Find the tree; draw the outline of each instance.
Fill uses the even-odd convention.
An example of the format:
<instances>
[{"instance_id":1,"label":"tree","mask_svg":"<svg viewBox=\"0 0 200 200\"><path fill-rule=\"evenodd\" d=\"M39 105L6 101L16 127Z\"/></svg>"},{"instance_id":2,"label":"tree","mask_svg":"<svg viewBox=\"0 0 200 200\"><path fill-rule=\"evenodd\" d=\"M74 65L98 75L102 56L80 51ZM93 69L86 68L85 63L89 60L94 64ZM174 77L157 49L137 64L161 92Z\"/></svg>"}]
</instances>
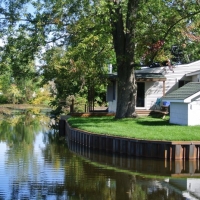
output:
<instances>
[{"instance_id":1,"label":"tree","mask_svg":"<svg viewBox=\"0 0 200 200\"><path fill-rule=\"evenodd\" d=\"M135 79L135 65L143 59L147 63L151 62L158 58L159 54L167 57L170 52L171 48L177 41L181 44L185 43L187 44L194 43L185 31L191 33L191 29L188 29L189 25L192 29L192 34L199 34L199 29L194 28L194 24L198 25L200 9L198 1L194 0L186 0L182 1L178 0L171 1L165 0L112 0L108 1L102 0L78 0L74 1L68 0L62 0L24 1L20 0L16 1L3 1L6 2L0 11L4 17L1 18L3 26L1 28L2 32L15 33L19 30L25 31L27 38L34 38L29 41L29 45L33 43L31 52L41 52L38 46L46 46L48 50L53 46L62 46L67 53L64 55L67 60L62 66L64 70L68 66L77 71L86 80L90 80L94 77L98 77L103 73L100 66L111 60L114 50L118 76L118 97L116 118L132 117L136 117L135 111L137 87ZM22 12L27 4L32 4L34 12Z\"/></svg>"},{"instance_id":2,"label":"tree","mask_svg":"<svg viewBox=\"0 0 200 200\"><path fill-rule=\"evenodd\" d=\"M18 32L14 36L10 35L7 36L5 44L1 48L1 61L0 65L1 71L0 77L1 76L2 91L4 95L8 97L8 100L15 98L15 101L19 103L26 103L30 101L34 92L39 85L40 78L34 62L35 58L35 54L36 50L33 44L33 38L28 37L25 31L18 28ZM19 91L14 95L7 91Z\"/></svg>"},{"instance_id":3,"label":"tree","mask_svg":"<svg viewBox=\"0 0 200 200\"><path fill-rule=\"evenodd\" d=\"M165 42L168 38L172 39L173 32L181 33L182 28L187 27L188 24L198 19L199 19L200 7L199 3L195 1L184 1L184 3L177 1L169 2L171 1L152 1L150 0L145 2L140 0L130 1L122 1L114 0L109 4L111 24L113 32L113 41L117 59L118 85L118 97L116 118L135 117L136 94L137 90L134 72L134 66L136 59L137 44L140 40L142 35L144 42L154 39L153 43L161 40ZM154 52L153 50L153 59L156 55L159 48ZM140 29L143 33L139 33ZM150 23L147 26L146 22ZM143 26L143 29L138 28ZM146 19L144 21L140 19Z\"/></svg>"},{"instance_id":4,"label":"tree","mask_svg":"<svg viewBox=\"0 0 200 200\"><path fill-rule=\"evenodd\" d=\"M72 57L71 67L75 66L82 74L86 75L85 71L90 72L91 76L96 77L98 70L93 66L100 66L95 64L95 53L97 56L100 51L95 48L96 42L97 40L99 42L97 47L99 48L107 47L112 53L112 50L105 43L112 45L116 55L116 61L118 76L118 97L116 118L132 117L136 117L135 107L137 88L135 80L135 75L134 66L143 56L150 46L149 60L146 62L152 62L159 52L164 49L166 59L170 52L171 46L177 38L177 34L180 35L180 40L184 41L182 34L183 29L186 29L189 23L193 23L197 21L199 16L199 4L195 2L185 1L183 5L178 1L169 2L167 1L157 1L149 0L144 3L142 0L127 1L110 0L112 1L77 1L76 4L66 4L61 0L52 7L56 8L62 2L64 8L57 19L59 24L63 24L65 19L64 15L73 16L73 11L77 19L66 25L69 36L68 41L68 49L65 49L70 53L68 58ZM102 61L109 58L103 57L101 53ZM68 9L68 13L63 12ZM112 37L113 41L110 40ZM99 38L95 40L94 38Z\"/></svg>"}]
</instances>

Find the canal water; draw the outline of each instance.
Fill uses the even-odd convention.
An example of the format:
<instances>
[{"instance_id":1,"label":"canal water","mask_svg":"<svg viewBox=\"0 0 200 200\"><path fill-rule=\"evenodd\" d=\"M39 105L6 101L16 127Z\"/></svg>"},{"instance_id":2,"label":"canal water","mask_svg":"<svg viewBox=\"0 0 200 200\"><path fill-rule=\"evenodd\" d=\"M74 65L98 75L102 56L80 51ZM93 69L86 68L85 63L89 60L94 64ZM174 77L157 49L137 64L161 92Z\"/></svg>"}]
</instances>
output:
<instances>
[{"instance_id":1,"label":"canal water","mask_svg":"<svg viewBox=\"0 0 200 200\"><path fill-rule=\"evenodd\" d=\"M60 200L155 200L159 200L163 199L167 200L200 199L200 173L198 161L178 161L178 162L130 158L122 155L112 155L105 152L96 152L69 142L64 138L60 138L57 131L49 126L53 124L49 117L45 115L36 115L27 111L27 113L6 118L1 115L0 124L0 200L18 200L31 199Z\"/></svg>"}]
</instances>

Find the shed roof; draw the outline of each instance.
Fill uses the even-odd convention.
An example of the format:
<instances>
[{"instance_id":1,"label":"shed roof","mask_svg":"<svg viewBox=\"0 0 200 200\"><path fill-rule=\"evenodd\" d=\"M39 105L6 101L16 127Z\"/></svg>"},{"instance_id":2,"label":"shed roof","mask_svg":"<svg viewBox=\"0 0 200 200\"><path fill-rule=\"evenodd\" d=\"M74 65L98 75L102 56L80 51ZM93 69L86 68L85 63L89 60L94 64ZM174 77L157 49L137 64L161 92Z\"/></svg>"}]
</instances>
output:
<instances>
[{"instance_id":1,"label":"shed roof","mask_svg":"<svg viewBox=\"0 0 200 200\"><path fill-rule=\"evenodd\" d=\"M192 99L197 97L200 96L200 83L198 82L190 82L186 84L180 88L168 94L164 97L163 96L163 100L167 100L173 102L183 102L188 103L192 101Z\"/></svg>"},{"instance_id":2,"label":"shed roof","mask_svg":"<svg viewBox=\"0 0 200 200\"><path fill-rule=\"evenodd\" d=\"M140 73L136 72L135 75L136 81L144 82L149 81L165 81L166 79L166 77L161 73ZM109 74L109 79L116 79L118 77L117 74L118 73L112 73L114 74Z\"/></svg>"}]
</instances>

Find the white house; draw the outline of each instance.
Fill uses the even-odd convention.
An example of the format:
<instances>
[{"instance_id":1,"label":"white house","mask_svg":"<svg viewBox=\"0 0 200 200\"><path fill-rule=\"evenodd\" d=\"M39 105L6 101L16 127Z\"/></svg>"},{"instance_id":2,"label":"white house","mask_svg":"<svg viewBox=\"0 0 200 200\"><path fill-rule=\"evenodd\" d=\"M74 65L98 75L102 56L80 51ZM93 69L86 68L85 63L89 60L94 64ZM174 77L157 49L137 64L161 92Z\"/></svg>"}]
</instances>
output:
<instances>
[{"instance_id":1,"label":"white house","mask_svg":"<svg viewBox=\"0 0 200 200\"><path fill-rule=\"evenodd\" d=\"M171 102L170 103L170 123L184 125L200 125L200 82L190 82L178 89L166 95L163 99L163 100Z\"/></svg>"},{"instance_id":2,"label":"white house","mask_svg":"<svg viewBox=\"0 0 200 200\"><path fill-rule=\"evenodd\" d=\"M200 60L189 64L179 65L175 66L174 73L167 68L168 67L147 68L135 71L136 79L138 88L137 97L137 102L136 109L140 109L149 110L153 108L157 99L163 97L169 93L181 87L187 83L192 81L199 82L200 80ZM117 74L109 74L109 78L110 82L109 82L107 90L108 112L116 112L117 98Z\"/></svg>"}]
</instances>

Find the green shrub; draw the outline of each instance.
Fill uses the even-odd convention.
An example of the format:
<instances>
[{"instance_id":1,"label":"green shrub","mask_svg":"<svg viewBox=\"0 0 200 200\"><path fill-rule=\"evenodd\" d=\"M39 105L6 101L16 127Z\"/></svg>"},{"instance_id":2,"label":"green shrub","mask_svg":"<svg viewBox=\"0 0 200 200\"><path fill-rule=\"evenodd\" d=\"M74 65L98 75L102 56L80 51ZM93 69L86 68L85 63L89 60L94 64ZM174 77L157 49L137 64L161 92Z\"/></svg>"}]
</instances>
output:
<instances>
[{"instance_id":1,"label":"green shrub","mask_svg":"<svg viewBox=\"0 0 200 200\"><path fill-rule=\"evenodd\" d=\"M0 104L4 104L8 102L7 98L3 95L1 93L0 98Z\"/></svg>"}]
</instances>

